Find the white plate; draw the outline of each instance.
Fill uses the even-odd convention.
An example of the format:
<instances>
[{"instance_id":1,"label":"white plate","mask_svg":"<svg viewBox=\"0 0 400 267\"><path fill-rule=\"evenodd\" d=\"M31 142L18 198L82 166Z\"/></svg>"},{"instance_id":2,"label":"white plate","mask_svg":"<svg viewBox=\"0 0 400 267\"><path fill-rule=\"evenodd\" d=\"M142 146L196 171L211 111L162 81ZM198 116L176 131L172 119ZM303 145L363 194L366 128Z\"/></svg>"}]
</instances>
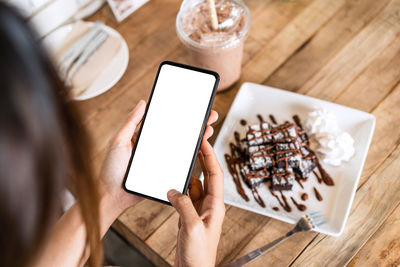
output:
<instances>
[{"instance_id":1,"label":"white plate","mask_svg":"<svg viewBox=\"0 0 400 267\"><path fill-rule=\"evenodd\" d=\"M103 24L103 29L109 34L118 38L121 42L121 46L119 50L105 68L98 76L85 92L81 95L73 99L76 100L84 100L92 98L101 94L108 90L118 82L124 73L128 65L129 59L129 52L128 47L124 39L118 32L111 28ZM59 28L47 36L43 39L44 45L54 54L71 31L74 24L69 24ZM95 24L91 22L85 22L93 26Z\"/></svg>"},{"instance_id":2,"label":"white plate","mask_svg":"<svg viewBox=\"0 0 400 267\"><path fill-rule=\"evenodd\" d=\"M343 106L306 96L252 83L244 83L234 101L214 145L217 156L221 163L225 177L225 203L257 213L290 223L295 223L302 215L312 212L319 211L323 212L328 222L315 230L333 236L339 236L343 231L354 197L373 133L375 125L375 117L370 114ZM223 155L230 152L229 143L234 141L233 132L238 131L243 138L247 128L239 123L241 119L247 120L248 124L259 123L256 115L261 114L266 120L269 114L273 114L279 122L292 121L292 116L297 114L304 124L308 113L318 107L323 107L335 114L342 130L349 132L355 140L355 155L348 163L344 163L339 167L332 167L321 163L334 180L335 186L327 186L323 183L319 184L313 174L304 185L303 190L296 182L292 191L285 193L292 208L290 213L284 211L277 201L271 194L265 184L261 185L258 190L266 205L265 209L257 204L247 186L241 181L250 201L246 202L237 192ZM306 205L307 209L303 212L298 211L291 201L290 196L294 197L298 202ZM321 202L317 201L313 189L314 185L324 198ZM301 201L300 196L305 191L309 197L306 201ZM272 207L278 207L280 211L274 211Z\"/></svg>"}]
</instances>

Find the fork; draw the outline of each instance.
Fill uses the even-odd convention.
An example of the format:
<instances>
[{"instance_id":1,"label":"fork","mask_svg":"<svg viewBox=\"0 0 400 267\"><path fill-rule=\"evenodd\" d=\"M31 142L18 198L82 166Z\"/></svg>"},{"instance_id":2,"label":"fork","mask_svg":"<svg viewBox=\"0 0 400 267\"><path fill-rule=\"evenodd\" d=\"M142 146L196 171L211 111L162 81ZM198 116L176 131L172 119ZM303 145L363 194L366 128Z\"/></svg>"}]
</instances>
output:
<instances>
[{"instance_id":1,"label":"fork","mask_svg":"<svg viewBox=\"0 0 400 267\"><path fill-rule=\"evenodd\" d=\"M314 212L303 216L296 224L294 228L283 236L255 250L254 250L247 254L223 266L224 267L234 267L243 266L249 263L267 252L288 238L296 233L300 232L304 232L312 230L321 225L325 224L326 222L324 215L320 212Z\"/></svg>"}]
</instances>

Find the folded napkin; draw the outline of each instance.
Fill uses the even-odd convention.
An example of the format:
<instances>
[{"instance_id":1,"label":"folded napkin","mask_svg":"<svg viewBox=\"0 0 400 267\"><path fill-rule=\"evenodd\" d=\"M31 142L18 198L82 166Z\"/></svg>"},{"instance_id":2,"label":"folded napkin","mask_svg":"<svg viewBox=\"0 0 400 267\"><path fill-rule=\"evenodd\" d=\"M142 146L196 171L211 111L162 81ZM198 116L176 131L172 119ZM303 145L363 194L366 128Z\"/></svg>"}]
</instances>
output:
<instances>
[{"instance_id":1,"label":"folded napkin","mask_svg":"<svg viewBox=\"0 0 400 267\"><path fill-rule=\"evenodd\" d=\"M89 58L79 69L73 76L72 78L71 97L77 97L85 93L88 88L109 63L121 47L121 40L113 35L109 35L107 39ZM82 21L79 21L74 24L70 34L66 38L60 48L56 53L56 58L60 58L66 50L88 32L92 26L89 24Z\"/></svg>"}]
</instances>

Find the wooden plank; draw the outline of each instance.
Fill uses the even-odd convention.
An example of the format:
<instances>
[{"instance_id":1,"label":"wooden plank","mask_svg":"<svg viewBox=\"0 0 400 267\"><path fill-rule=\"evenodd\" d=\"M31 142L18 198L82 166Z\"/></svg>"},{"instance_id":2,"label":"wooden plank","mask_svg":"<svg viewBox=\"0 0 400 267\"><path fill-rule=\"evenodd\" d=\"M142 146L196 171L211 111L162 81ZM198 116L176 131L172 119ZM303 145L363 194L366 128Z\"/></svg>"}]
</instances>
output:
<instances>
[{"instance_id":1,"label":"wooden plank","mask_svg":"<svg viewBox=\"0 0 400 267\"><path fill-rule=\"evenodd\" d=\"M364 266L400 266L400 231L399 233L400 225L400 206L399 205L384 223L373 235L357 254L351 261L348 265L349 267Z\"/></svg>"},{"instance_id":2,"label":"wooden plank","mask_svg":"<svg viewBox=\"0 0 400 267\"><path fill-rule=\"evenodd\" d=\"M285 62L287 58L293 54L307 40L316 33L317 30L323 25L343 6L346 1L342 0L330 1L321 0L313 2L309 5L297 16L281 31L272 39L265 46L256 56L252 61L245 65L245 71L243 77L243 81L262 82L270 75L281 65Z\"/></svg>"},{"instance_id":3,"label":"wooden plank","mask_svg":"<svg viewBox=\"0 0 400 267\"><path fill-rule=\"evenodd\" d=\"M394 0L389 3L379 15L371 21L369 25L362 30L356 37L337 54L333 57L331 61L302 86L299 90L300 93L306 93L311 96L317 96L323 99L335 99L371 62L371 61L397 37L400 31L400 24L398 24L398 12L400 9L400 1Z\"/></svg>"},{"instance_id":4,"label":"wooden plank","mask_svg":"<svg viewBox=\"0 0 400 267\"><path fill-rule=\"evenodd\" d=\"M304 0L300 1L293 2L277 1L272 1L264 8L260 11L256 13L254 18L253 18L251 31L250 32L250 36L261 43L266 44L275 36L298 14L308 6L313 0ZM251 13L253 17L253 12L251 12Z\"/></svg>"},{"instance_id":5,"label":"wooden plank","mask_svg":"<svg viewBox=\"0 0 400 267\"><path fill-rule=\"evenodd\" d=\"M400 68L398 67L400 60L400 42L399 38L395 38L393 42L374 59L371 63L352 83L335 101L337 103L351 106L351 107L366 111L368 112L374 109L391 91L399 81L400 77ZM357 98L357 102L353 100Z\"/></svg>"},{"instance_id":6,"label":"wooden plank","mask_svg":"<svg viewBox=\"0 0 400 267\"><path fill-rule=\"evenodd\" d=\"M168 256L166 260L168 263L169 264L172 266L174 265L176 253L176 252L175 248L174 250L172 250L170 255Z\"/></svg>"},{"instance_id":7,"label":"wooden plank","mask_svg":"<svg viewBox=\"0 0 400 267\"><path fill-rule=\"evenodd\" d=\"M289 90L296 91L319 70L344 46L364 27L386 6L389 0L378 1L372 0L359 0L355 1L347 1L343 8L322 28L318 32L314 37L297 51L289 60L263 83L270 86Z\"/></svg>"},{"instance_id":8,"label":"wooden plank","mask_svg":"<svg viewBox=\"0 0 400 267\"><path fill-rule=\"evenodd\" d=\"M167 258L175 248L176 244L178 230L179 214L175 211L172 216L168 218L165 223L164 223L147 239L145 243L150 247L162 258Z\"/></svg>"},{"instance_id":9,"label":"wooden plank","mask_svg":"<svg viewBox=\"0 0 400 267\"><path fill-rule=\"evenodd\" d=\"M364 168L364 173L373 173L376 169L400 142L400 121L398 115L400 112L400 85L397 85L396 89L390 94L384 100L376 109L373 113L376 118L376 127L374 135ZM360 183L364 182L367 176L363 175Z\"/></svg>"},{"instance_id":10,"label":"wooden plank","mask_svg":"<svg viewBox=\"0 0 400 267\"><path fill-rule=\"evenodd\" d=\"M352 210L344 232L341 237L332 237L321 235L317 236L293 264L293 266L330 266L343 266L348 263L361 247L372 235L400 202L400 194L398 194L400 187L400 174L397 169L400 164L400 146L395 150L391 155L359 190L356 195Z\"/></svg>"},{"instance_id":11,"label":"wooden plank","mask_svg":"<svg viewBox=\"0 0 400 267\"><path fill-rule=\"evenodd\" d=\"M164 205L160 203L148 200L144 200L132 207L119 217L118 220L130 229L140 229L140 231L135 232L139 238L143 240L147 239L167 218L171 217L174 212L174 208Z\"/></svg>"}]
</instances>

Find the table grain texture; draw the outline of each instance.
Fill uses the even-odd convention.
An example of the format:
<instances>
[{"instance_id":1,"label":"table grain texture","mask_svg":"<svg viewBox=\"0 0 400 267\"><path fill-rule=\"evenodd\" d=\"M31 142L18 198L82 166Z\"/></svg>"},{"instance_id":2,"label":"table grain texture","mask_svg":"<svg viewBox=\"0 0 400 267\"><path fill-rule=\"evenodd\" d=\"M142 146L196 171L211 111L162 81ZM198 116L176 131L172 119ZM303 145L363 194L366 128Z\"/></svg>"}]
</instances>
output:
<instances>
[{"instance_id":1,"label":"table grain texture","mask_svg":"<svg viewBox=\"0 0 400 267\"><path fill-rule=\"evenodd\" d=\"M330 101L372 113L377 119L376 129L348 221L343 234L339 237L332 237L312 232L297 234L248 266L399 266L400 262L400 88L400 0L299 0L292 2L280 0L245 0L252 17L252 28L246 41L241 80L228 91L217 95L213 107L220 115L212 142L217 134L241 84L248 81L267 85ZM123 78L108 92L96 98L77 103L94 143L92 158L97 170L100 166L107 143L139 100L148 98L158 65L164 59L188 63L188 53L178 39L175 30L175 20L181 1L177 0L151 0L119 25L115 20L109 8L105 6L89 19L103 21L120 32L126 40L130 51L129 66ZM123 213L113 226L118 232L157 266L170 266L174 262L178 217L173 208L154 202L145 200ZM227 205L220 243L218 248L217 265L226 263L276 238L290 230L292 225Z\"/></svg>"}]
</instances>

